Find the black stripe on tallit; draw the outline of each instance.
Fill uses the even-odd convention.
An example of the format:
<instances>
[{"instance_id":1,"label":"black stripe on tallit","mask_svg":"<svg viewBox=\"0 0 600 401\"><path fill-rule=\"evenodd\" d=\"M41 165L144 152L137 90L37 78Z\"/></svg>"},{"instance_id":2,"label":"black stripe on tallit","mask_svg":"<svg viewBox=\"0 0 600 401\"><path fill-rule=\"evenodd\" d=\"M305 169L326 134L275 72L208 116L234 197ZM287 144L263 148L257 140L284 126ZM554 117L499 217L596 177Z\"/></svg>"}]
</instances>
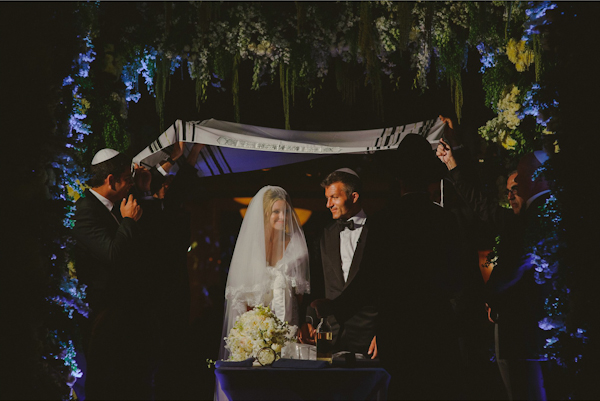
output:
<instances>
[{"instance_id":1,"label":"black stripe on tallit","mask_svg":"<svg viewBox=\"0 0 600 401\"><path fill-rule=\"evenodd\" d=\"M390 142L391 138L392 135L387 135L385 139L385 141L383 145L384 146L388 146Z\"/></svg>"},{"instance_id":2,"label":"black stripe on tallit","mask_svg":"<svg viewBox=\"0 0 600 401\"><path fill-rule=\"evenodd\" d=\"M140 161L139 165L148 169L151 169L152 166L151 165L146 163L142 161Z\"/></svg>"},{"instance_id":3,"label":"black stripe on tallit","mask_svg":"<svg viewBox=\"0 0 600 401\"><path fill-rule=\"evenodd\" d=\"M223 170L215 156L212 150L212 147L210 146L205 148L207 149L207 151L211 157L214 162L220 173L221 174L225 174Z\"/></svg>"},{"instance_id":4,"label":"black stripe on tallit","mask_svg":"<svg viewBox=\"0 0 600 401\"><path fill-rule=\"evenodd\" d=\"M392 131L390 135L390 140L392 140L393 139L397 129L397 126L393 126L395 127L392 127ZM390 146L394 146L397 142L396 143L395 141L391 143Z\"/></svg>"},{"instance_id":5,"label":"black stripe on tallit","mask_svg":"<svg viewBox=\"0 0 600 401\"><path fill-rule=\"evenodd\" d=\"M385 129L386 131L385 127L382 132L378 138L376 139L375 143L375 147L381 146L380 145L380 143L382 139L385 134Z\"/></svg>"},{"instance_id":6,"label":"black stripe on tallit","mask_svg":"<svg viewBox=\"0 0 600 401\"><path fill-rule=\"evenodd\" d=\"M203 152L200 152L200 156L201 156L204 162L210 171L212 176L214 176L215 175L213 170L210 165Z\"/></svg>"},{"instance_id":7,"label":"black stripe on tallit","mask_svg":"<svg viewBox=\"0 0 600 401\"><path fill-rule=\"evenodd\" d=\"M431 119L433 120L428 120L425 125L426 125L425 135L426 134L427 134L435 124L435 119Z\"/></svg>"},{"instance_id":8,"label":"black stripe on tallit","mask_svg":"<svg viewBox=\"0 0 600 401\"><path fill-rule=\"evenodd\" d=\"M217 147L218 150L226 166L229 171L229 173L233 173L233 172L225 157L224 156L223 151L222 153L221 147Z\"/></svg>"}]
</instances>

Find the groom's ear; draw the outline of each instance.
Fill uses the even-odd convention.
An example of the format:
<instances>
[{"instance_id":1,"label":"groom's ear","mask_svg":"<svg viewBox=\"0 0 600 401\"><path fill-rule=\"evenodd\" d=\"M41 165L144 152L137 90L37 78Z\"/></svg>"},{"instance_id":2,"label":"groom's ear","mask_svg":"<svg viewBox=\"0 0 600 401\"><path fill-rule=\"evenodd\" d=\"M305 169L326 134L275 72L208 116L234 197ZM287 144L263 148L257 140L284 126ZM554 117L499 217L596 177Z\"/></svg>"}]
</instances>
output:
<instances>
[{"instance_id":1,"label":"groom's ear","mask_svg":"<svg viewBox=\"0 0 600 401\"><path fill-rule=\"evenodd\" d=\"M116 177L112 174L110 174L106 177L105 182L106 183L108 183L109 187L114 190L115 190Z\"/></svg>"},{"instance_id":2,"label":"groom's ear","mask_svg":"<svg viewBox=\"0 0 600 401\"><path fill-rule=\"evenodd\" d=\"M359 193L357 192L352 192L351 196L352 202L353 204L354 202L354 204L358 202L359 197Z\"/></svg>"}]
</instances>

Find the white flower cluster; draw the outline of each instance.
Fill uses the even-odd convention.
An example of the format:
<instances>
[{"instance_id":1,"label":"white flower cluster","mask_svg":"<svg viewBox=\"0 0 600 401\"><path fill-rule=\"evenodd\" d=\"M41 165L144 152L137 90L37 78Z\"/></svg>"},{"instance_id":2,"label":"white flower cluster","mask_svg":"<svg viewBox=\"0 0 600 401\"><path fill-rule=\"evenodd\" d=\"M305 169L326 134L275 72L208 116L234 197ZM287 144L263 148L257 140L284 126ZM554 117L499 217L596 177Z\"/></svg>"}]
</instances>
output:
<instances>
[{"instance_id":1,"label":"white flower cluster","mask_svg":"<svg viewBox=\"0 0 600 401\"><path fill-rule=\"evenodd\" d=\"M400 35L399 30L398 22L394 20L381 16L375 22L375 26L377 30L379 35L379 39L383 48L387 52L392 52L396 51L398 39L399 35Z\"/></svg>"},{"instance_id":2,"label":"white flower cluster","mask_svg":"<svg viewBox=\"0 0 600 401\"><path fill-rule=\"evenodd\" d=\"M229 360L236 361L242 361L252 357L256 357L258 351L265 347L271 347L275 352L280 353L283 346L290 342L295 342L297 326L291 326L286 322L282 322L269 308L262 305L258 305L251 310L238 317L227 338L225 337L226 347L230 352Z\"/></svg>"},{"instance_id":3,"label":"white flower cluster","mask_svg":"<svg viewBox=\"0 0 600 401\"><path fill-rule=\"evenodd\" d=\"M427 75L430 69L432 58L440 59L449 44L456 40L456 30L468 29L468 7L466 2L452 2L448 1L443 3L436 3L429 27L426 22L428 18L429 6L426 2L418 2L412 11L415 22L410 33L409 40L411 48L411 67L416 70L415 85L424 90L428 88L427 81ZM460 60L460 68L464 68L467 60L467 48L465 43L463 55Z\"/></svg>"},{"instance_id":4,"label":"white flower cluster","mask_svg":"<svg viewBox=\"0 0 600 401\"><path fill-rule=\"evenodd\" d=\"M148 92L152 94L154 93L154 75L156 68L156 60L158 52L153 48L149 46L136 52L136 57L132 59L132 61L124 65L123 68L121 78L126 87L125 92L125 98L127 102L133 101L137 103L141 96L139 89L138 77L142 75L147 88Z\"/></svg>"},{"instance_id":5,"label":"white flower cluster","mask_svg":"<svg viewBox=\"0 0 600 401\"><path fill-rule=\"evenodd\" d=\"M498 112L498 116L493 119L488 121L485 126L479 128L479 133L484 139L501 144L505 148L513 151L518 143L510 134L517 128L521 121L518 112L522 106L516 101L520 92L517 86L512 86L511 90L499 101L497 106Z\"/></svg>"},{"instance_id":6,"label":"white flower cluster","mask_svg":"<svg viewBox=\"0 0 600 401\"><path fill-rule=\"evenodd\" d=\"M520 119L517 113L520 110L521 106L517 101L517 97L520 93L518 86L513 86L511 90L502 98L500 100L497 107L499 114L500 121L506 124L507 127L512 130L516 128L520 123Z\"/></svg>"}]
</instances>

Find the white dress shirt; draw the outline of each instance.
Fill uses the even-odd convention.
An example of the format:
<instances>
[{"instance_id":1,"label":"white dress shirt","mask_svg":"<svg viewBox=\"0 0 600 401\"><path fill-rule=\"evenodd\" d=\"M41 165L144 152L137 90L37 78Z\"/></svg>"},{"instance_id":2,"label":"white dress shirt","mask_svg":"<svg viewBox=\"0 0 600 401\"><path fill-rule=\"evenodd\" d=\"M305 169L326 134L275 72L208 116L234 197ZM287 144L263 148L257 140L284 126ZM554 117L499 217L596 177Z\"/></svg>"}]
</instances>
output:
<instances>
[{"instance_id":1,"label":"white dress shirt","mask_svg":"<svg viewBox=\"0 0 600 401\"><path fill-rule=\"evenodd\" d=\"M362 208L358 213L349 219L353 221L355 229L351 230L347 227L342 231L340 233L340 252L342 263L342 269L345 282L347 280L358 241L362 232L363 227L366 222L367 216Z\"/></svg>"}]
</instances>

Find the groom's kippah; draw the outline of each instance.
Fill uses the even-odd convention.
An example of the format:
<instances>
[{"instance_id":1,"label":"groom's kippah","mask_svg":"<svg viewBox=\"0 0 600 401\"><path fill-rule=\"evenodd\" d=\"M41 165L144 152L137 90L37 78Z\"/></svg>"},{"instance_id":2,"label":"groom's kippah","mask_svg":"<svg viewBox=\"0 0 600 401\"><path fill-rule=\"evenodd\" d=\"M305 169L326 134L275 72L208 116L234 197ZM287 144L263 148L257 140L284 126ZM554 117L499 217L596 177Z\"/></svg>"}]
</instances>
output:
<instances>
[{"instance_id":1,"label":"groom's kippah","mask_svg":"<svg viewBox=\"0 0 600 401\"><path fill-rule=\"evenodd\" d=\"M91 165L96 165L111 159L116 156L120 154L118 151L112 149L106 148L99 151L98 151L92 160Z\"/></svg>"},{"instance_id":2,"label":"groom's kippah","mask_svg":"<svg viewBox=\"0 0 600 401\"><path fill-rule=\"evenodd\" d=\"M356 172L348 168L341 168L334 171L337 171L347 173L355 176L359 178L360 178Z\"/></svg>"}]
</instances>

